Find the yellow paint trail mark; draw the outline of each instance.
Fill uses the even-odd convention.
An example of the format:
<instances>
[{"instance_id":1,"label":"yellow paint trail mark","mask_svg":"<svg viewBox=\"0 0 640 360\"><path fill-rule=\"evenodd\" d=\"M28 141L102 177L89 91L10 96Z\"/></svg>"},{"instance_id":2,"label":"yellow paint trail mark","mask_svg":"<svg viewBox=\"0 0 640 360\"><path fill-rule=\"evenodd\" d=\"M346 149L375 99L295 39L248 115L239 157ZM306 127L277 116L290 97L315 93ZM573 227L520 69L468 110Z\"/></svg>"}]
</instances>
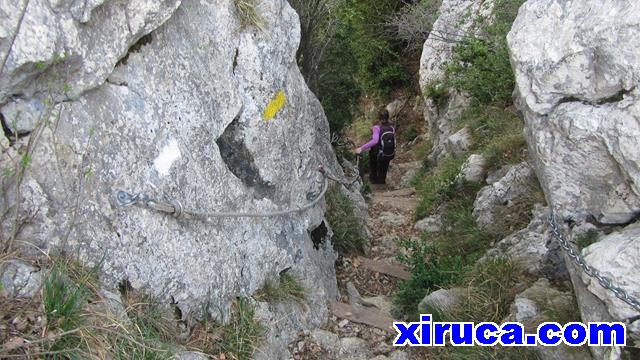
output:
<instances>
[{"instance_id":1,"label":"yellow paint trail mark","mask_svg":"<svg viewBox=\"0 0 640 360\"><path fill-rule=\"evenodd\" d=\"M266 121L272 120L282 108L286 101L286 96L284 91L280 90L269 103L265 109L263 116L263 120Z\"/></svg>"}]
</instances>

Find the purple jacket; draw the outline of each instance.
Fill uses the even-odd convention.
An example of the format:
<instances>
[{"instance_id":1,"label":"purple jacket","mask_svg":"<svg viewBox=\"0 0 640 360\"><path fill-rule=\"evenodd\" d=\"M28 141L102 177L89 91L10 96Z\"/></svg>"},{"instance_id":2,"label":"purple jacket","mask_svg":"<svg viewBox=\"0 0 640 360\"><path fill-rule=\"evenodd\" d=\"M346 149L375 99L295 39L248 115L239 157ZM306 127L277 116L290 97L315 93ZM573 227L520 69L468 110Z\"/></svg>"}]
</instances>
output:
<instances>
[{"instance_id":1,"label":"purple jacket","mask_svg":"<svg viewBox=\"0 0 640 360\"><path fill-rule=\"evenodd\" d=\"M379 141L380 136L381 126L379 125L374 125L372 128L372 138L368 142L361 146L361 150L364 151L368 150L377 145ZM393 131L395 132L395 128Z\"/></svg>"}]
</instances>

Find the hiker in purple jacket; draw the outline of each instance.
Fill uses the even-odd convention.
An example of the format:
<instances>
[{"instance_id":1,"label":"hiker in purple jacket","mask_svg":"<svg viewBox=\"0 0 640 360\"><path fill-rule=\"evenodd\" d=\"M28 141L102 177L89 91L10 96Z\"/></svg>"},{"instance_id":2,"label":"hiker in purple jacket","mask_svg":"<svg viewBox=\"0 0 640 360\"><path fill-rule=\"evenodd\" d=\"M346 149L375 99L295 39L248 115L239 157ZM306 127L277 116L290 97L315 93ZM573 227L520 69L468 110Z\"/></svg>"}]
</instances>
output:
<instances>
[{"instance_id":1,"label":"hiker in purple jacket","mask_svg":"<svg viewBox=\"0 0 640 360\"><path fill-rule=\"evenodd\" d=\"M389 113L385 108L379 109L377 122L372 126L372 139L360 147L353 150L353 153L360 154L364 151L369 150L370 171L370 180L372 184L385 184L390 160L394 158L395 144L395 130L389 121Z\"/></svg>"}]
</instances>

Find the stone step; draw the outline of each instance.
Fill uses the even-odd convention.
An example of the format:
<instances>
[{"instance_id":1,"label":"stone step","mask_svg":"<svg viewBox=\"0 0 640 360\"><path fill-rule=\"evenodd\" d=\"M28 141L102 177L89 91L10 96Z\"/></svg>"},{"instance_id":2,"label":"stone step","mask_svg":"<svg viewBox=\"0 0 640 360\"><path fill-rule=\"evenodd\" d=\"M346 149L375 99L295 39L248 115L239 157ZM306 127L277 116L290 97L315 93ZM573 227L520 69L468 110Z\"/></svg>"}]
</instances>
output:
<instances>
[{"instance_id":1,"label":"stone step","mask_svg":"<svg viewBox=\"0 0 640 360\"><path fill-rule=\"evenodd\" d=\"M349 320L349 321L370 326L395 334L396 332L393 327L394 319L382 313L374 307L366 307L354 306L336 301L331 301L330 306L332 313L337 317Z\"/></svg>"},{"instance_id":2,"label":"stone step","mask_svg":"<svg viewBox=\"0 0 640 360\"><path fill-rule=\"evenodd\" d=\"M358 259L362 267L374 271L391 276L404 280L408 280L412 275L406 269L406 267L400 264L393 264L378 260L368 259L369 258L360 257Z\"/></svg>"}]
</instances>

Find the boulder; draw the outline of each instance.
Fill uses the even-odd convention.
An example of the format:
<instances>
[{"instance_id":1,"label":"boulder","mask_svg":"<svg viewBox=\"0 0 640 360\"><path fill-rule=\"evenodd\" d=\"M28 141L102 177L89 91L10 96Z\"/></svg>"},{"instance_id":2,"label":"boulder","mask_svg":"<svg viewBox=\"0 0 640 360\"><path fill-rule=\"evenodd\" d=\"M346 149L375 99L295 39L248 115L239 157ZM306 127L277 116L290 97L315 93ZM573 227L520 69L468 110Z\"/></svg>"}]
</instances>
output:
<instances>
[{"instance_id":1,"label":"boulder","mask_svg":"<svg viewBox=\"0 0 640 360\"><path fill-rule=\"evenodd\" d=\"M483 182L486 175L487 162L484 156L476 154L471 154L462 166L460 174L460 178L468 182L477 183Z\"/></svg>"},{"instance_id":2,"label":"boulder","mask_svg":"<svg viewBox=\"0 0 640 360\"><path fill-rule=\"evenodd\" d=\"M15 297L30 298L35 296L41 289L43 282L43 275L40 269L26 263L20 260L11 260L0 263L0 284L10 297Z\"/></svg>"},{"instance_id":3,"label":"boulder","mask_svg":"<svg viewBox=\"0 0 640 360\"><path fill-rule=\"evenodd\" d=\"M640 77L640 62L636 50L640 45L640 28L637 24L637 15L640 11L640 3L634 2L596 0L587 2L567 2L552 0L536 0L525 2L507 38L516 79L519 109L525 114L525 133L538 177L551 205L561 217L579 221L591 217L602 223L616 224L631 221L640 210L640 155L636 149L640 148L640 92L636 86Z\"/></svg>"},{"instance_id":4,"label":"boulder","mask_svg":"<svg viewBox=\"0 0 640 360\"><path fill-rule=\"evenodd\" d=\"M483 259L498 257L506 257L515 261L521 266L523 271L530 274L539 274L543 267L548 252L547 245L552 239L547 220L549 209L538 204L533 208L533 218L527 227L510 235L497 243L495 247L487 251Z\"/></svg>"},{"instance_id":5,"label":"boulder","mask_svg":"<svg viewBox=\"0 0 640 360\"><path fill-rule=\"evenodd\" d=\"M464 288L453 288L451 289L440 289L432 292L425 296L418 306L419 313L427 314L436 311L442 314L451 314L456 308L464 297L468 295L468 289Z\"/></svg>"},{"instance_id":6,"label":"boulder","mask_svg":"<svg viewBox=\"0 0 640 360\"><path fill-rule=\"evenodd\" d=\"M510 205L523 201L529 197L534 197L537 191L535 173L528 163L524 162L510 168L506 174L498 181L481 189L478 193L474 202L473 215L478 225L482 227L486 227L494 224L499 211L502 211L502 217L508 214ZM522 216L522 214L510 214L513 216Z\"/></svg>"},{"instance_id":7,"label":"boulder","mask_svg":"<svg viewBox=\"0 0 640 360\"><path fill-rule=\"evenodd\" d=\"M517 295L511 306L510 313L504 321L518 322L524 325L526 333L535 333L540 324L551 321L563 324L570 321L578 321L578 315L573 297L570 292L563 292L553 288L547 279L541 278L530 287L521 293ZM532 348L542 359L559 360L568 360L591 359L591 355L587 347L571 347L563 343L558 346L537 346ZM570 316L575 313L575 317Z\"/></svg>"},{"instance_id":8,"label":"boulder","mask_svg":"<svg viewBox=\"0 0 640 360\"><path fill-rule=\"evenodd\" d=\"M636 271L640 263L638 256L640 252L640 222L605 236L597 242L583 249L582 254L586 263L599 271L601 275L610 279L614 285L625 291L633 298L640 299L640 274ZM582 272L581 277L588 289L605 303L610 314L619 321L640 315L640 313L629 305L616 297L615 293L601 286L597 279L593 278Z\"/></svg>"}]
</instances>

